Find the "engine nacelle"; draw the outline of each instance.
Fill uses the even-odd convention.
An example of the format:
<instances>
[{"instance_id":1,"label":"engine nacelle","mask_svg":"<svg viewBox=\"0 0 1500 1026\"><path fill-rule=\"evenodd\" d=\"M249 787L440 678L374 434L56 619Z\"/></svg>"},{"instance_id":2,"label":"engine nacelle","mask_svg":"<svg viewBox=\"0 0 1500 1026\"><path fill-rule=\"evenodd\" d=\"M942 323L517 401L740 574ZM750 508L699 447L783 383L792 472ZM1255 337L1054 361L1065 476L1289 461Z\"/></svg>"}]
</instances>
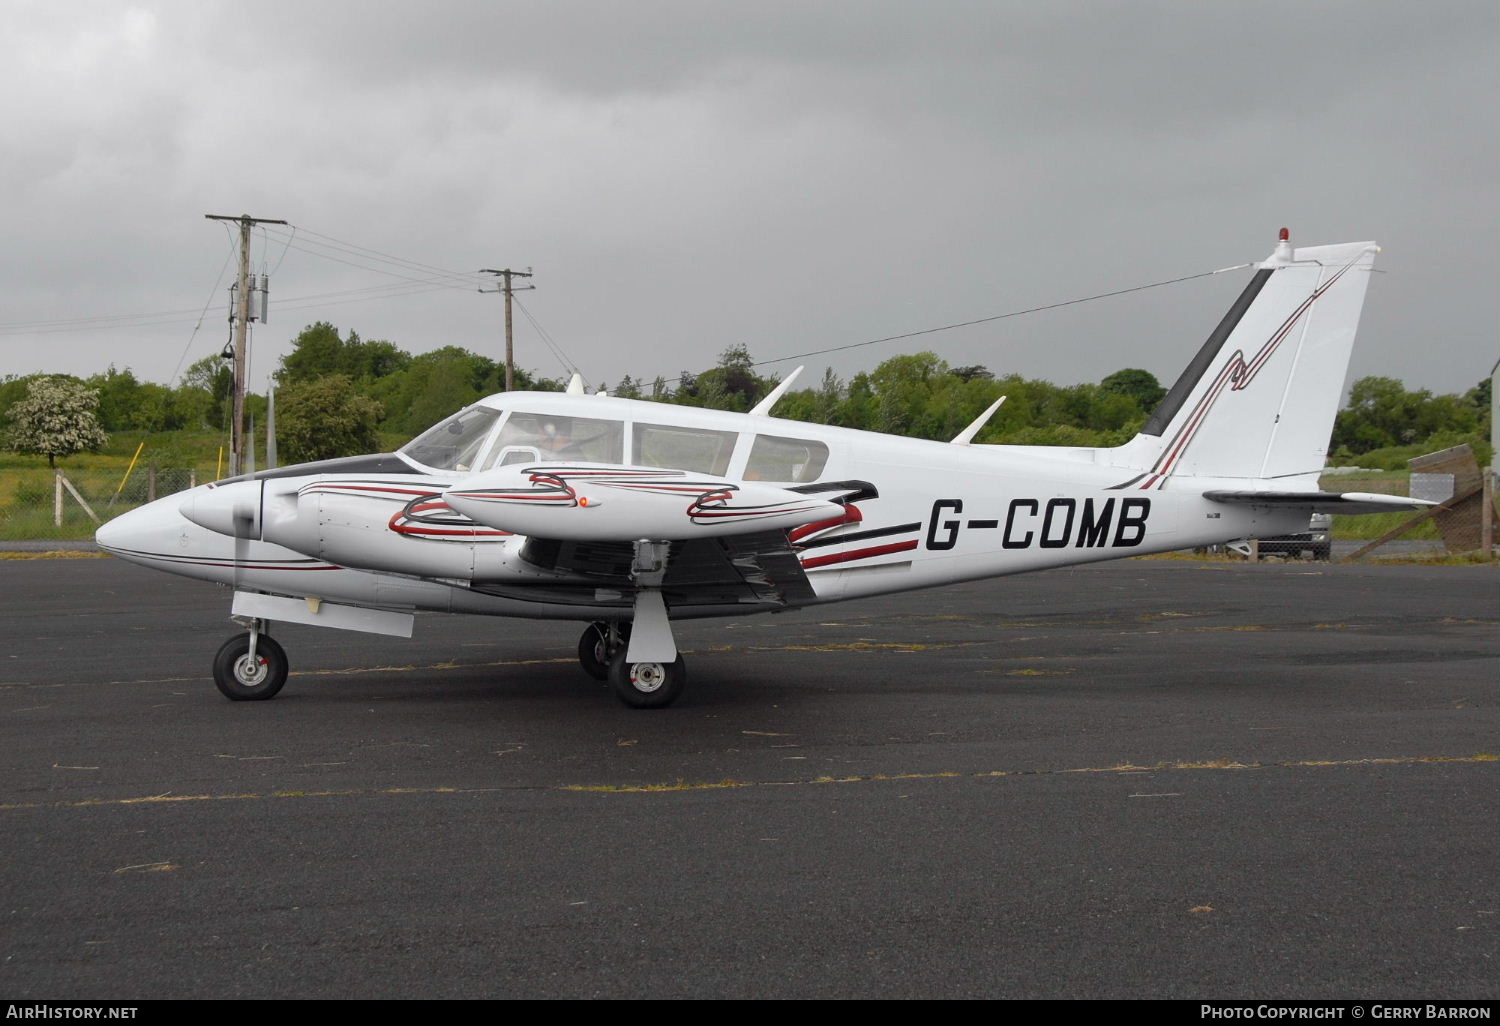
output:
<instances>
[{"instance_id":1,"label":"engine nacelle","mask_svg":"<svg viewBox=\"0 0 1500 1026\"><path fill-rule=\"evenodd\" d=\"M412 475L319 475L229 482L196 490L184 498L179 511L190 521L224 535L264 541L341 566L422 577L469 580L477 576L505 576L510 534L473 522L447 508L439 494L453 479ZM527 578L532 575L521 565L516 574Z\"/></svg>"}]
</instances>

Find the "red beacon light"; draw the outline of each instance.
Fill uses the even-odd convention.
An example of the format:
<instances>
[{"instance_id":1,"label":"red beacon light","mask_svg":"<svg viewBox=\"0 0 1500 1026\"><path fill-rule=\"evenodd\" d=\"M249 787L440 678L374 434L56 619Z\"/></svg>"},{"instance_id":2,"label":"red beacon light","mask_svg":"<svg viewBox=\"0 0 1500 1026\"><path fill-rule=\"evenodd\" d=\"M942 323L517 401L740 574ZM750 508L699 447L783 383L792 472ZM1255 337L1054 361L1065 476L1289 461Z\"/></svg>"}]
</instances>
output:
<instances>
[{"instance_id":1,"label":"red beacon light","mask_svg":"<svg viewBox=\"0 0 1500 1026\"><path fill-rule=\"evenodd\" d=\"M1290 232L1288 227L1282 227L1279 231L1278 242L1273 255L1273 260L1283 264L1291 262L1295 259L1294 252L1290 243Z\"/></svg>"}]
</instances>

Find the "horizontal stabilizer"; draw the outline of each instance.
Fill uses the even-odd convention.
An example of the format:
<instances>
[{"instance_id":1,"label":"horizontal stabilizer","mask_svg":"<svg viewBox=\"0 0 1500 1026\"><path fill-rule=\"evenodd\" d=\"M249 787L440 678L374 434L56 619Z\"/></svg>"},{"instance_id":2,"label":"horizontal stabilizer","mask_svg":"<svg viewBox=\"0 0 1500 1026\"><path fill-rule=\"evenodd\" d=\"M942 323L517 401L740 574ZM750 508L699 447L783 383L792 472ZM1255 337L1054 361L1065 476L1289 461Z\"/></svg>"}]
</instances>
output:
<instances>
[{"instance_id":1,"label":"horizontal stabilizer","mask_svg":"<svg viewBox=\"0 0 1500 1026\"><path fill-rule=\"evenodd\" d=\"M1430 501L1403 496L1373 493L1288 492L1235 490L1211 490L1203 493L1205 498L1216 502L1243 505L1257 505L1306 508L1310 513L1351 514L1384 513L1418 509L1438 504Z\"/></svg>"}]
</instances>

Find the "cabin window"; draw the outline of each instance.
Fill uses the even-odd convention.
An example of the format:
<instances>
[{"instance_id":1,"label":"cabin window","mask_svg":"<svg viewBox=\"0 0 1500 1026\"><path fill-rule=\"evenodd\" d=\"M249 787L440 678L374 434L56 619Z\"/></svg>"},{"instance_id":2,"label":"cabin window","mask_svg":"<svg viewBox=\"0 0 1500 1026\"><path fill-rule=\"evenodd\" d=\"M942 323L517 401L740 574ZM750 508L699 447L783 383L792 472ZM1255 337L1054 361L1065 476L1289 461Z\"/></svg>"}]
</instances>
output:
<instances>
[{"instance_id":1,"label":"cabin window","mask_svg":"<svg viewBox=\"0 0 1500 1026\"><path fill-rule=\"evenodd\" d=\"M553 415L519 411L512 414L502 429L493 451L498 454L520 450L534 450L540 462L574 462L620 464L623 457L623 421Z\"/></svg>"},{"instance_id":2,"label":"cabin window","mask_svg":"<svg viewBox=\"0 0 1500 1026\"><path fill-rule=\"evenodd\" d=\"M634 430L633 463L641 466L678 469L717 475L725 475L737 438L737 433L685 427L637 423Z\"/></svg>"},{"instance_id":3,"label":"cabin window","mask_svg":"<svg viewBox=\"0 0 1500 1026\"><path fill-rule=\"evenodd\" d=\"M827 462L829 453L826 445L819 441L771 435L757 435L751 450L744 475L746 480L801 483L815 481L821 474Z\"/></svg>"},{"instance_id":4,"label":"cabin window","mask_svg":"<svg viewBox=\"0 0 1500 1026\"><path fill-rule=\"evenodd\" d=\"M466 472L471 470L501 412L487 407L475 406L462 410L431 428L399 450L420 464L437 470Z\"/></svg>"}]
</instances>

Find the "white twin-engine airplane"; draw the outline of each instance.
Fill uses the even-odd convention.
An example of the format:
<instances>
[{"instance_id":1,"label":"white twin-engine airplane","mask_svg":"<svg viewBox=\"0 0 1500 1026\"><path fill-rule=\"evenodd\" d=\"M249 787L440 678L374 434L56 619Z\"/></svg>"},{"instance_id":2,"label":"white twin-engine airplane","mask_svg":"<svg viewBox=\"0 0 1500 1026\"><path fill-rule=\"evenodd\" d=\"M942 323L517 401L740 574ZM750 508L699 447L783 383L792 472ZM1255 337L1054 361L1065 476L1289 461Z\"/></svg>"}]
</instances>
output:
<instances>
[{"instance_id":1,"label":"white twin-engine airplane","mask_svg":"<svg viewBox=\"0 0 1500 1026\"><path fill-rule=\"evenodd\" d=\"M633 708L666 707L683 689L686 673L671 630L673 620L767 612L1053 567L1284 534L1304 529L1312 512L1363 513L1421 506L1407 498L1317 490L1374 255L1373 242L1293 249L1284 228L1279 242L1136 438L1116 448L1080 448L970 444L998 403L949 444L776 419L768 415L791 377L747 415L583 394L513 392L494 395L462 410L393 453L293 466L204 485L121 515L97 531L101 548L142 565L233 587L232 617L248 630L226 641L214 661L214 681L231 700L270 699L286 681L288 657L267 631L272 620L410 637L417 610L584 621L579 662Z\"/></svg>"}]
</instances>

